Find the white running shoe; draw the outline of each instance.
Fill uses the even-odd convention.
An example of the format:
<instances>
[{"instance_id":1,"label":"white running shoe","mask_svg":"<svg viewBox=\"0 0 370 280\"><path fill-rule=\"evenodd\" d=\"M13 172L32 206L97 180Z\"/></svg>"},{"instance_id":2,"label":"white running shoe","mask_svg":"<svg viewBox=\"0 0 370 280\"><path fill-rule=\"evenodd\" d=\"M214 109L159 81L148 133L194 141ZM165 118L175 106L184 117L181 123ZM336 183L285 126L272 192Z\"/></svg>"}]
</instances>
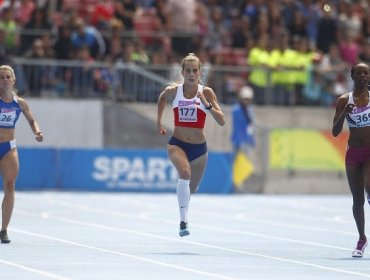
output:
<instances>
[{"instance_id":1,"label":"white running shoe","mask_svg":"<svg viewBox=\"0 0 370 280\"><path fill-rule=\"evenodd\" d=\"M366 240L359 240L357 243L357 245L355 249L354 249L352 253L352 257L357 258L362 258L364 254L365 248L366 248L368 244Z\"/></svg>"}]
</instances>

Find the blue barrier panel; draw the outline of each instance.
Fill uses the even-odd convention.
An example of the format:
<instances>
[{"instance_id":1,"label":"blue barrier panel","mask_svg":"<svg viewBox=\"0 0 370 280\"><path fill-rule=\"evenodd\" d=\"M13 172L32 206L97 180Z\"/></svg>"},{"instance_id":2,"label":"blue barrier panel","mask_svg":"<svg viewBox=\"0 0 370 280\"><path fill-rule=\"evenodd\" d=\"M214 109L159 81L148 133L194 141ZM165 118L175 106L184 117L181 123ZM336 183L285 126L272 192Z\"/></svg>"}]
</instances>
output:
<instances>
[{"instance_id":1,"label":"blue barrier panel","mask_svg":"<svg viewBox=\"0 0 370 280\"><path fill-rule=\"evenodd\" d=\"M108 190L153 191L169 191L173 190L173 183L176 179L176 171L166 157L166 152L162 150L94 149L88 150L62 149L60 154L61 166L61 185L62 189Z\"/></svg>"},{"instance_id":2,"label":"blue barrier panel","mask_svg":"<svg viewBox=\"0 0 370 280\"><path fill-rule=\"evenodd\" d=\"M48 149L36 148L18 148L19 159L20 165L20 169L18 177L16 183L16 190L31 190L50 189L54 189L57 187L58 169L59 162L58 157L57 150L49 148Z\"/></svg>"},{"instance_id":3,"label":"blue barrier panel","mask_svg":"<svg viewBox=\"0 0 370 280\"><path fill-rule=\"evenodd\" d=\"M207 167L202 181L199 190L200 193L229 193L233 192L232 175L232 154L223 152L209 152Z\"/></svg>"},{"instance_id":4,"label":"blue barrier panel","mask_svg":"<svg viewBox=\"0 0 370 280\"><path fill-rule=\"evenodd\" d=\"M61 189L95 190L100 191L106 190L111 191L161 192L175 192L177 177L177 172L167 157L167 151L163 149L154 150L116 149L94 149L88 150L62 149L60 153L60 158L61 174L60 179ZM210 153L208 164L204 179L200 187L199 192L212 193L228 193L232 192L230 155L226 153Z\"/></svg>"},{"instance_id":5,"label":"blue barrier panel","mask_svg":"<svg viewBox=\"0 0 370 280\"><path fill-rule=\"evenodd\" d=\"M169 160L165 149L152 149L148 150L142 149L49 149L19 148L21 167L16 186L18 190L45 189L72 190L99 191L124 191L147 192L175 192L177 177L177 172ZM199 190L200 193L232 193L231 170L231 155L227 153L220 153L210 152L205 174Z\"/></svg>"}]
</instances>

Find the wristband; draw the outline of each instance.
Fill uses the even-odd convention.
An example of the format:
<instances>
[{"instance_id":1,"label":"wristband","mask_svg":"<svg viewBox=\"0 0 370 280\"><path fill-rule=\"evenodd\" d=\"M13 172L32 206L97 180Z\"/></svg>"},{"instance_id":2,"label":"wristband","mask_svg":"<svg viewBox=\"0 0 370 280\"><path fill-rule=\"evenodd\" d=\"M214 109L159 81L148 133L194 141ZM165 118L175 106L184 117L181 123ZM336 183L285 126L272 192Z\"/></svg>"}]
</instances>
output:
<instances>
[{"instance_id":1,"label":"wristband","mask_svg":"<svg viewBox=\"0 0 370 280\"><path fill-rule=\"evenodd\" d=\"M208 101L209 106L204 108L207 110L209 110L213 108L212 104L209 102Z\"/></svg>"}]
</instances>

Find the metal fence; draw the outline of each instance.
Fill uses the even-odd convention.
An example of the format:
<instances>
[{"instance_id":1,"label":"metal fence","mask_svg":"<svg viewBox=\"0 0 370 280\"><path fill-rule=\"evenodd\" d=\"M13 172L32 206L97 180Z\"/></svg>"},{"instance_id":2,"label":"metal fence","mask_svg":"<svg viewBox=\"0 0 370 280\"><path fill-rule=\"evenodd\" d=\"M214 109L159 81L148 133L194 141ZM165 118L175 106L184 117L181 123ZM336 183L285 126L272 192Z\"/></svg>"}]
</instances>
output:
<instances>
[{"instance_id":1,"label":"metal fence","mask_svg":"<svg viewBox=\"0 0 370 280\"><path fill-rule=\"evenodd\" d=\"M165 65L139 65L132 63L112 63L77 61L67 61L43 59L33 59L15 58L12 62L17 78L17 88L20 95L25 94L26 96L37 97L82 98L100 98L121 101L156 102L158 96L163 89L172 83L181 81L180 68L179 64ZM217 95L220 102L230 104L236 99L236 95L240 86L246 83L249 68L245 67L205 66L202 70L201 82L212 87Z\"/></svg>"},{"instance_id":2,"label":"metal fence","mask_svg":"<svg viewBox=\"0 0 370 280\"><path fill-rule=\"evenodd\" d=\"M32 97L87 98L95 98L110 99L118 101L149 102L156 102L161 91L167 86L175 82L181 82L181 69L179 64L162 65L126 63L120 61L113 63L70 60L34 59L15 58L11 61L17 75L17 85L20 95L25 94ZM293 84L287 87L285 99L281 103L276 97L281 88L268 81L265 87L255 89L255 102L259 105L288 105L333 106L338 95L334 91L335 81L327 82L321 74L313 68L306 73L310 76L306 85L300 85L300 92L298 97ZM233 104L237 98L237 93L241 86L247 84L249 75L254 68L247 66L218 66L209 64L203 66L201 79L202 83L213 88L221 104ZM261 69L267 72L267 77L271 77L271 69ZM344 90L349 90L349 82ZM288 76L290 70L285 70Z\"/></svg>"}]
</instances>

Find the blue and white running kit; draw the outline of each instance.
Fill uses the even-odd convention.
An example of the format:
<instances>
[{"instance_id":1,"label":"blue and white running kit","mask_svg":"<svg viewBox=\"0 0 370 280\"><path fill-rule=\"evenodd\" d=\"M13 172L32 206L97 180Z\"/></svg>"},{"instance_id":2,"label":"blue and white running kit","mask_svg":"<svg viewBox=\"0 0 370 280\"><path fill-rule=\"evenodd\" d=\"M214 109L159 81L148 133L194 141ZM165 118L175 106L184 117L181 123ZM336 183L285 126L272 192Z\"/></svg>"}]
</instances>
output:
<instances>
[{"instance_id":1,"label":"blue and white running kit","mask_svg":"<svg viewBox=\"0 0 370 280\"><path fill-rule=\"evenodd\" d=\"M14 96L12 102L7 103L0 99L0 128L5 129L14 129L19 117L21 113L21 109L16 96ZM5 154L16 147L16 142L14 138L13 140L5 142L0 143L0 159L2 159Z\"/></svg>"}]
</instances>

